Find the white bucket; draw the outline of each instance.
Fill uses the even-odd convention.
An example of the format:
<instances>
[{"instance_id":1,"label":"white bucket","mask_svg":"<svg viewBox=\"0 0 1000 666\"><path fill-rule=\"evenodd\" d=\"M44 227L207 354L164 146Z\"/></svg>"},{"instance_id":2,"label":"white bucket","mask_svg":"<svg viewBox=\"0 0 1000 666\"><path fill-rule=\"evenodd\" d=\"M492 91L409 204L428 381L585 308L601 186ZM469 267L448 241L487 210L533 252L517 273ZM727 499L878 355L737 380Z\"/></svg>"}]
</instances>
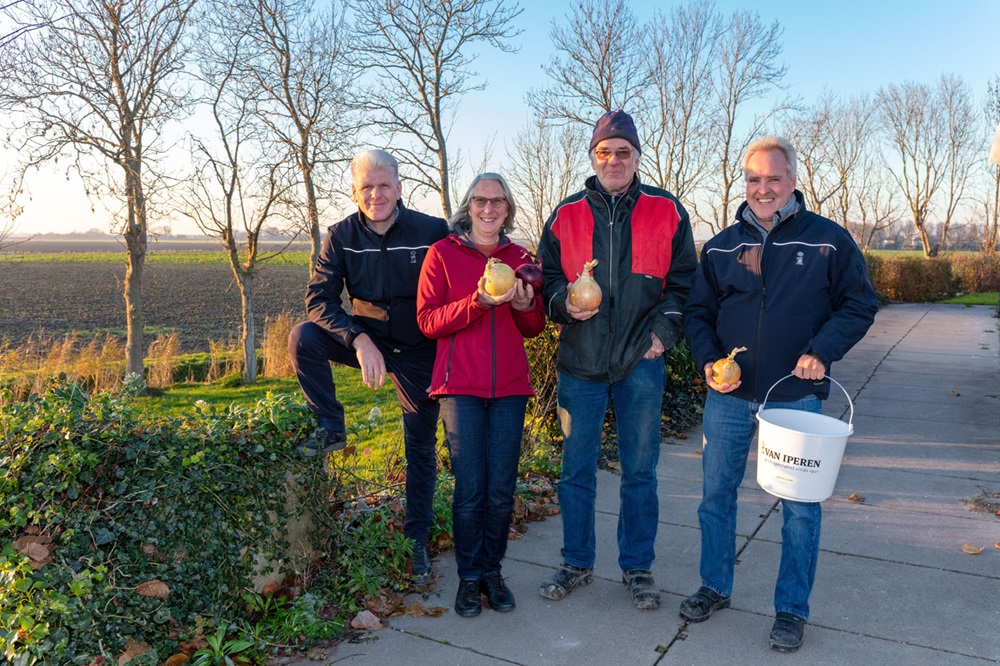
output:
<instances>
[{"instance_id":1,"label":"white bucket","mask_svg":"<svg viewBox=\"0 0 1000 666\"><path fill-rule=\"evenodd\" d=\"M765 491L780 498L806 502L819 502L832 496L849 435L853 434L853 403L843 386L828 376L847 396L850 407L850 419L847 423L832 417L806 411L776 408L765 409L768 396L775 386L793 375L787 375L771 386L757 414L759 425L757 467L757 482Z\"/></svg>"}]
</instances>

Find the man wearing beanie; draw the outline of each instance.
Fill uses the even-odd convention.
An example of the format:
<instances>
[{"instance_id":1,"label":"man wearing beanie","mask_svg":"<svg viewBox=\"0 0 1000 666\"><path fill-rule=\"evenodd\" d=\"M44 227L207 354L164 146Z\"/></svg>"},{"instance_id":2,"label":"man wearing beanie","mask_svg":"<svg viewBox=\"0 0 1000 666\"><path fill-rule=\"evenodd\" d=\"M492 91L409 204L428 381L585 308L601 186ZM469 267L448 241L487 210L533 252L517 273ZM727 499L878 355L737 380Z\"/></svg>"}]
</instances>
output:
<instances>
[{"instance_id":1,"label":"man wearing beanie","mask_svg":"<svg viewBox=\"0 0 1000 666\"><path fill-rule=\"evenodd\" d=\"M546 223L538 249L545 277L543 298L549 318L562 325L557 361L559 418L564 438L562 471L557 491L563 520L563 561L539 589L542 597L556 601L592 581L596 549L595 524L596 472L604 419L609 401L614 407L622 475L617 536L622 579L636 608L645 610L659 607L660 595L651 573L658 520L657 481L655 471L659 456L661 408L665 385L665 353L681 338L682 312L696 269L696 256L688 214L675 196L664 190L640 183L637 173L641 147L634 121L622 110L605 113L595 124L590 149L591 163L597 175L587 178L584 189L560 202ZM569 288L590 260L598 261L592 273L603 294L599 306L585 311L569 302Z\"/></svg>"}]
</instances>

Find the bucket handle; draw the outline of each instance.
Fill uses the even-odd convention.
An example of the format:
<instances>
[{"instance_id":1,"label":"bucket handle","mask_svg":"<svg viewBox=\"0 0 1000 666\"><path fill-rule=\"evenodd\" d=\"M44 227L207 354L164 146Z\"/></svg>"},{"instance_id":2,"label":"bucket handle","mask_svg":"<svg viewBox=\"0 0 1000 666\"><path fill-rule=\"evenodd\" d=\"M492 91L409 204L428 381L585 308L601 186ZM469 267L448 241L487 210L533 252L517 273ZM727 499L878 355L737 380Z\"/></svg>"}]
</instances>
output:
<instances>
[{"instance_id":1,"label":"bucket handle","mask_svg":"<svg viewBox=\"0 0 1000 666\"><path fill-rule=\"evenodd\" d=\"M849 423L850 431L853 432L853 418L854 408L853 403L848 393L841 384L828 375L826 375L824 379L829 379L832 383L837 385L845 394L848 400L850 411ZM758 409L758 413L763 410L771 391L782 381L794 376L793 374L788 374L775 382L768 390L764 401Z\"/></svg>"}]
</instances>

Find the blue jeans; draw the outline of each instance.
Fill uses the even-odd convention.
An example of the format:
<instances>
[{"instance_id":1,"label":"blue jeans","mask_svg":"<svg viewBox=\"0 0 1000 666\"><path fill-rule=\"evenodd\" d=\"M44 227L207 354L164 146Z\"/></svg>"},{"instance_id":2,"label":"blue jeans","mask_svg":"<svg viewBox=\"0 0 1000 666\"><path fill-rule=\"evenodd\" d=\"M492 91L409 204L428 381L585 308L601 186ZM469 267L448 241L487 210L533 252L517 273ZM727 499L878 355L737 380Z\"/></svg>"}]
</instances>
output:
<instances>
[{"instance_id":1,"label":"blue jeans","mask_svg":"<svg viewBox=\"0 0 1000 666\"><path fill-rule=\"evenodd\" d=\"M760 404L709 390L703 417L704 446L703 455L703 496L698 512L701 529L701 557L700 572L703 585L723 596L732 594L735 560L737 493L745 473L750 445L757 428L756 414ZM814 581L819 548L821 521L821 506L819 502L800 502L783 499L782 551L774 597L775 611L790 613L806 620L809 616L808 600ZM795 409L817 413L821 412L822 402L817 396L809 396L793 402L767 402L768 408Z\"/></svg>"},{"instance_id":2,"label":"blue jeans","mask_svg":"<svg viewBox=\"0 0 1000 666\"><path fill-rule=\"evenodd\" d=\"M558 374L558 411L564 439L561 477L558 486L558 495L563 522L563 556L566 563L585 568L593 567L596 554L595 525L596 473L605 413L610 397L615 409L619 455L622 471L618 528L619 564L622 570L649 569L654 559L654 543L658 522L658 506L656 469L660 443L660 419L665 383L665 366L662 358L641 361L624 379L614 383L579 379L563 373Z\"/></svg>"},{"instance_id":3,"label":"blue jeans","mask_svg":"<svg viewBox=\"0 0 1000 666\"><path fill-rule=\"evenodd\" d=\"M513 396L489 399L467 396L444 396L440 398L441 416L455 482L453 505L453 533L458 574L461 579L478 579L487 574L499 573L507 546L525 415L528 396Z\"/></svg>"}]
</instances>

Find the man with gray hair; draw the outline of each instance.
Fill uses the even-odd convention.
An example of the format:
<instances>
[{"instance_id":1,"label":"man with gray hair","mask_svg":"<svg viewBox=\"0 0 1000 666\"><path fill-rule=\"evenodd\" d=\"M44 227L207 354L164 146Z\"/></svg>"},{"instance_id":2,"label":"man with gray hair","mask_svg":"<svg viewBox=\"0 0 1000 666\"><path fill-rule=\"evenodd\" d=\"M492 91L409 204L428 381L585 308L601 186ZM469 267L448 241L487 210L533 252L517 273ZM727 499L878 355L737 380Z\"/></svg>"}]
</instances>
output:
<instances>
[{"instance_id":1,"label":"man with gray hair","mask_svg":"<svg viewBox=\"0 0 1000 666\"><path fill-rule=\"evenodd\" d=\"M745 471L750 444L756 429L755 413L764 399L769 407L819 412L830 387L823 380L832 364L863 338L874 319L878 306L862 254L845 228L806 209L802 193L796 190L796 150L784 138L769 136L750 143L743 160L747 199L737 211L735 222L704 244L693 290L684 310L684 329L697 367L703 368L708 391L703 417L703 496L698 512L701 531L701 588L680 605L680 615L689 622L700 622L730 605L735 565L737 493ZM775 618L769 644L775 651L792 652L801 646L818 557L821 520L821 503L783 499L782 550L774 597ZM730 384L713 378L712 365L735 348L746 348L738 360L742 375Z\"/></svg>"},{"instance_id":2,"label":"man with gray hair","mask_svg":"<svg viewBox=\"0 0 1000 666\"><path fill-rule=\"evenodd\" d=\"M378 390L387 378L393 382L402 411L406 462L406 496L405 535L414 541L412 564L413 581L421 585L432 578L428 542L433 516L432 503L436 480L436 438L438 403L427 396L437 347L420 332L416 319L416 294L421 265L430 246L448 235L446 220L411 211L403 206L397 161L384 150L366 150L356 155L351 163L352 197L360 210L331 227L307 288L306 307L309 320L295 326L289 336L289 356L310 410L319 422L311 436L295 448L306 457L321 456L346 446L345 410L337 398L329 362L360 368L365 386ZM353 308L349 315L343 306L342 293L345 287Z\"/></svg>"}]
</instances>

